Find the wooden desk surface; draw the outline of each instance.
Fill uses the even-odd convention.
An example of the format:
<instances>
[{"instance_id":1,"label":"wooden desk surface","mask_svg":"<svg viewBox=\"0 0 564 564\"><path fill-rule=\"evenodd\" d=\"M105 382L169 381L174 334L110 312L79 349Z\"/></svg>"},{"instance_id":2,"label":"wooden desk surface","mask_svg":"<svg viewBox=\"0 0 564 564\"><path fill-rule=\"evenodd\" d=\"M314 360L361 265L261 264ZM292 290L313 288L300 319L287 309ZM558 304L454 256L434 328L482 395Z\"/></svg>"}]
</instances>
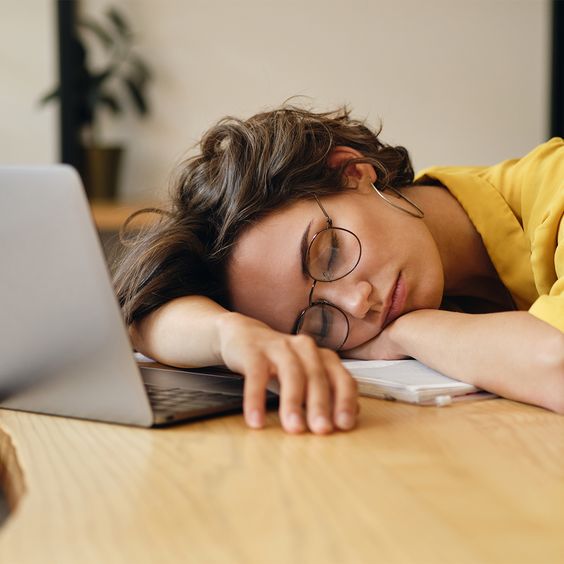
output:
<instances>
[{"instance_id":1,"label":"wooden desk surface","mask_svg":"<svg viewBox=\"0 0 564 564\"><path fill-rule=\"evenodd\" d=\"M0 560L3 564L135 562L254 563L512 563L562 564L564 560L564 418L544 410L499 399L456 405L445 408L425 408L363 398L361 423L356 432L325 437L285 435L278 426L276 413L269 414L269 427L262 431L247 430L239 414L155 431L0 410L0 454L8 471L2 475L16 509L0 531Z\"/></svg>"},{"instance_id":2,"label":"wooden desk surface","mask_svg":"<svg viewBox=\"0 0 564 564\"><path fill-rule=\"evenodd\" d=\"M158 204L153 203L123 204L100 200L89 203L90 205L96 226L101 231L110 231L115 232L119 231L126 219L135 212L143 208L158 207ZM145 226L150 224L157 219L158 216L154 214L144 214L135 219L135 226L140 227Z\"/></svg>"}]
</instances>

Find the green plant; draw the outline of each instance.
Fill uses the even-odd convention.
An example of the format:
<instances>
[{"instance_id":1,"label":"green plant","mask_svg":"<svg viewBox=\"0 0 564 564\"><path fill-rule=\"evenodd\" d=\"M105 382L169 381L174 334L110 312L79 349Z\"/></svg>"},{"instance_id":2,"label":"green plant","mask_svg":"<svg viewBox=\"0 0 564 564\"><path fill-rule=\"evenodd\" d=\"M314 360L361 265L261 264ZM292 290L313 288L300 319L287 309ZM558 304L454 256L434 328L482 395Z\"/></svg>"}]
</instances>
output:
<instances>
[{"instance_id":1,"label":"green plant","mask_svg":"<svg viewBox=\"0 0 564 564\"><path fill-rule=\"evenodd\" d=\"M145 116L149 110L146 94L146 88L151 79L151 73L147 65L133 50L133 35L125 17L115 8L109 8L105 14L105 18L101 23L89 18L82 18L77 23L77 28L82 33L74 38L77 57L76 82L75 87L79 104L77 109L79 122L84 132L86 144L93 146L99 144L98 113L101 108L107 108L114 114L121 114L124 110L124 102L129 101L140 116ZM88 33L103 45L107 59L101 68L93 69L89 60L88 45L82 37ZM59 97L61 88L57 87L41 99L42 105Z\"/></svg>"}]
</instances>

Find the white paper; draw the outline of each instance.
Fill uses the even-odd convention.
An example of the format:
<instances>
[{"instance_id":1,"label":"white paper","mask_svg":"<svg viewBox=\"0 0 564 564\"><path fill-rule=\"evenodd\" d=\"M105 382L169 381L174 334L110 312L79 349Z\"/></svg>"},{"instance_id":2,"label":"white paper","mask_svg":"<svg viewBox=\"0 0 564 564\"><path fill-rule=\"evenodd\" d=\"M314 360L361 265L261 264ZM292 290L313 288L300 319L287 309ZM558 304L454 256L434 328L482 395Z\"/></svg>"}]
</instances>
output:
<instances>
[{"instance_id":1,"label":"white paper","mask_svg":"<svg viewBox=\"0 0 564 564\"><path fill-rule=\"evenodd\" d=\"M448 405L454 401L495 397L494 395L480 390L474 386L446 376L415 360L384 361L380 360L366 361L348 360L342 359L343 364L351 373L359 385L359 393L364 396L403 401L416 404L441 406Z\"/></svg>"}]
</instances>

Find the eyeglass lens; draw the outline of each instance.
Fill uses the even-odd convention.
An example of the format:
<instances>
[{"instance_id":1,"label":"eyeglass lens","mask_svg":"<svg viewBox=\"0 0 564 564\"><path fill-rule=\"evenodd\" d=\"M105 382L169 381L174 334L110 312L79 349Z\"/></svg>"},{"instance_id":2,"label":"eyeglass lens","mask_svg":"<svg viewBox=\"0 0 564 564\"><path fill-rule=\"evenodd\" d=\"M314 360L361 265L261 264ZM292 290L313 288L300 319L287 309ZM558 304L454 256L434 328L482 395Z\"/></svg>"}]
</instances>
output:
<instances>
[{"instance_id":1,"label":"eyeglass lens","mask_svg":"<svg viewBox=\"0 0 564 564\"><path fill-rule=\"evenodd\" d=\"M352 232L339 228L326 228L315 235L309 247L307 257L307 266L310 276L315 280L328 282L340 279L350 273L359 262L361 251L360 241Z\"/></svg>"},{"instance_id":2,"label":"eyeglass lens","mask_svg":"<svg viewBox=\"0 0 564 564\"><path fill-rule=\"evenodd\" d=\"M348 334L348 322L345 315L338 309L330 304L326 303L318 303L308 308L301 317L296 333L310 335L319 346L335 350L338 350L344 343Z\"/></svg>"}]
</instances>

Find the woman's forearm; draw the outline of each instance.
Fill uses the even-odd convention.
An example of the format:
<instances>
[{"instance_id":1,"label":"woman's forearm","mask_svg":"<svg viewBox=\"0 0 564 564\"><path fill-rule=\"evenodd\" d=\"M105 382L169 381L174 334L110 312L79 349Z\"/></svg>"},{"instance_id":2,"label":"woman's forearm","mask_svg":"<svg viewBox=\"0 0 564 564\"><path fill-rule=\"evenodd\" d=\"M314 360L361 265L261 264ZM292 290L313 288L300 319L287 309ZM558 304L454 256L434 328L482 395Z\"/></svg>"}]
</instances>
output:
<instances>
[{"instance_id":1,"label":"woman's forearm","mask_svg":"<svg viewBox=\"0 0 564 564\"><path fill-rule=\"evenodd\" d=\"M229 315L228 311L210 299L200 296L186 296L171 301L149 315L139 322L131 326L130 333L133 345L138 351L160 362L180 367L196 367L222 364L219 336L219 321L222 316Z\"/></svg>"},{"instance_id":2,"label":"woman's forearm","mask_svg":"<svg viewBox=\"0 0 564 564\"><path fill-rule=\"evenodd\" d=\"M390 338L399 346L403 354L413 357L445 374L496 393L504 397L542 406L564 414L564 333L526 312L507 312L479 315L465 314L436 310L420 310L408 314L397 320L391 330Z\"/></svg>"}]
</instances>

